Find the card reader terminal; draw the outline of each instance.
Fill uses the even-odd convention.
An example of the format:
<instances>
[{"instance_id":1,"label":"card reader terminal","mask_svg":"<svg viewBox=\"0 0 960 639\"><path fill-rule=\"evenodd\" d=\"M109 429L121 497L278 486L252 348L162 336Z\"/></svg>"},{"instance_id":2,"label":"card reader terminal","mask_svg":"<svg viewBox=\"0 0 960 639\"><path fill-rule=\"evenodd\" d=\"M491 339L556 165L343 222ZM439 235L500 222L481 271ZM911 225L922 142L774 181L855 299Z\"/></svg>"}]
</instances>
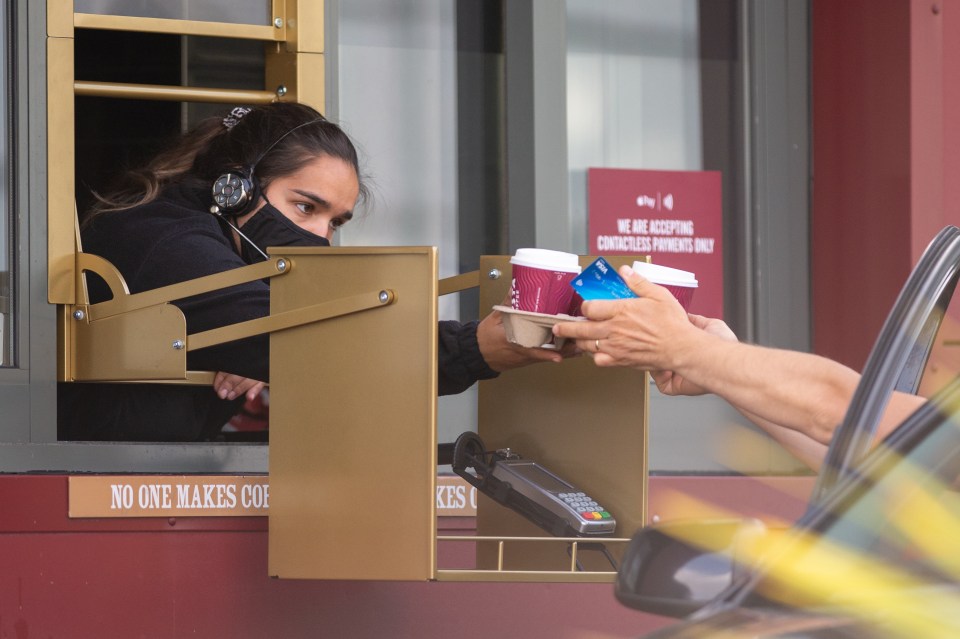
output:
<instances>
[{"instance_id":1,"label":"card reader terminal","mask_svg":"<svg viewBox=\"0 0 960 639\"><path fill-rule=\"evenodd\" d=\"M496 461L493 468L493 476L512 485L513 489L543 506L570 524L578 534L601 534L612 533L617 525L612 515L601 505L589 496L542 466L531 460L504 458Z\"/></svg>"},{"instance_id":2,"label":"card reader terminal","mask_svg":"<svg viewBox=\"0 0 960 639\"><path fill-rule=\"evenodd\" d=\"M487 453L480 438L475 433L467 432L458 437L454 450L453 470L488 496L520 513L555 536L573 537L613 535L617 521L607 509L584 492L533 460L523 458L508 449ZM469 473L466 469L472 467L476 474Z\"/></svg>"}]
</instances>

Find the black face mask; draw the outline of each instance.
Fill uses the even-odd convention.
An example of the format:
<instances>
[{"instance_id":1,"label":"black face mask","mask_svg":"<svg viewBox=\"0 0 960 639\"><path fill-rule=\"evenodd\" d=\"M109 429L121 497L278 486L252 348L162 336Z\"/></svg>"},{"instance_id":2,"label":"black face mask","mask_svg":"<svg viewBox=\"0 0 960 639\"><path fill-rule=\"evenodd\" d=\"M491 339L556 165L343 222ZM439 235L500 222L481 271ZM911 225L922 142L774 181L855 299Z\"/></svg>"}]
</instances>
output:
<instances>
[{"instance_id":1,"label":"black face mask","mask_svg":"<svg viewBox=\"0 0 960 639\"><path fill-rule=\"evenodd\" d=\"M268 247L287 246L303 246L326 247L331 243L325 238L314 234L296 225L267 201L241 228L241 256L249 263L257 263L266 260L263 254Z\"/></svg>"}]
</instances>

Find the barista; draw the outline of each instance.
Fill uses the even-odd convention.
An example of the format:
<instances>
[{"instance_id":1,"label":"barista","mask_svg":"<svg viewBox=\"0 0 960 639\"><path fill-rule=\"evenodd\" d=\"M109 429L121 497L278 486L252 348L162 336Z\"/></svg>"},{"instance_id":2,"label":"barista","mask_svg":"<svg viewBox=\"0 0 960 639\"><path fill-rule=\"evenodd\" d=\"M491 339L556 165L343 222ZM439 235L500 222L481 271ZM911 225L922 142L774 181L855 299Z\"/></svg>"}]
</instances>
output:
<instances>
[{"instance_id":1,"label":"barista","mask_svg":"<svg viewBox=\"0 0 960 639\"><path fill-rule=\"evenodd\" d=\"M132 294L248 265L267 259L267 246L328 246L337 229L350 221L367 194L354 145L342 129L306 105L282 102L251 108L235 108L227 117L206 119L142 168L126 174L116 189L100 195L83 222L82 237L85 250L108 260L121 272ZM235 414L244 398L255 395L269 378L269 339L265 334L187 353L188 369L217 371L214 388L183 385L143 384L62 384L59 390L58 427L60 440L204 441L217 438L223 424ZM563 355L538 349L524 349L507 342L499 313L494 313L478 322L439 322L439 394L460 393L478 380L495 377L500 371L542 361L560 361ZM191 334L269 315L269 283L256 281L176 301ZM109 298L107 286L91 276L90 296L93 304ZM317 390L318 413L323 411L322 389ZM317 353L318 365L323 365L323 353Z\"/></svg>"}]
</instances>

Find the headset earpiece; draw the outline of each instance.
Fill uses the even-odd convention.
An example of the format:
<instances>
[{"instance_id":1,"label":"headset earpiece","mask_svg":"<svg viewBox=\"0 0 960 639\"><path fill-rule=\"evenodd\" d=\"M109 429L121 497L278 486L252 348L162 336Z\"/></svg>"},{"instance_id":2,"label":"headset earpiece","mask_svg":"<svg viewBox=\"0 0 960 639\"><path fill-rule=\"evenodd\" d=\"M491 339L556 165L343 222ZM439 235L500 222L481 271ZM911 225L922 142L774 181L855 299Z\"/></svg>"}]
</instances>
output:
<instances>
[{"instance_id":1,"label":"headset earpiece","mask_svg":"<svg viewBox=\"0 0 960 639\"><path fill-rule=\"evenodd\" d=\"M300 128L319 122L326 121L325 117L321 116L315 119L297 125L287 131L269 145L254 161L248 168L246 175L238 173L226 173L222 175L213 183L212 193L214 202L211 212L215 213L226 213L237 216L242 214L260 198L254 173L255 168L264 157L285 138Z\"/></svg>"},{"instance_id":2,"label":"headset earpiece","mask_svg":"<svg viewBox=\"0 0 960 639\"><path fill-rule=\"evenodd\" d=\"M237 173L225 173L217 178L213 184L212 193L214 205L223 212L236 215L240 214L254 202L256 197L254 181L248 176Z\"/></svg>"}]
</instances>

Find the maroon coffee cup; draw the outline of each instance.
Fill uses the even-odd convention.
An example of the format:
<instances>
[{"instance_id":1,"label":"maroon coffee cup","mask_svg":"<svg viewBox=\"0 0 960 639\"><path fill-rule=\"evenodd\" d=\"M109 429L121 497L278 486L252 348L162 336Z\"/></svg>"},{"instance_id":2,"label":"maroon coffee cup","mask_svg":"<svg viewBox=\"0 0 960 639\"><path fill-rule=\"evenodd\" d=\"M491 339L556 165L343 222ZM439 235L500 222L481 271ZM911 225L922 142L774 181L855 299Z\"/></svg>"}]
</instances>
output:
<instances>
[{"instance_id":1,"label":"maroon coffee cup","mask_svg":"<svg viewBox=\"0 0 960 639\"><path fill-rule=\"evenodd\" d=\"M569 313L574 292L569 282L580 272L579 258L574 254L544 249L519 249L510 261L513 271L510 296L512 308L523 311L554 315Z\"/></svg>"},{"instance_id":2,"label":"maroon coffee cup","mask_svg":"<svg viewBox=\"0 0 960 639\"><path fill-rule=\"evenodd\" d=\"M698 284L694 273L661 265L638 261L633 263L633 270L648 280L665 288L671 292L685 310L688 311Z\"/></svg>"}]
</instances>

